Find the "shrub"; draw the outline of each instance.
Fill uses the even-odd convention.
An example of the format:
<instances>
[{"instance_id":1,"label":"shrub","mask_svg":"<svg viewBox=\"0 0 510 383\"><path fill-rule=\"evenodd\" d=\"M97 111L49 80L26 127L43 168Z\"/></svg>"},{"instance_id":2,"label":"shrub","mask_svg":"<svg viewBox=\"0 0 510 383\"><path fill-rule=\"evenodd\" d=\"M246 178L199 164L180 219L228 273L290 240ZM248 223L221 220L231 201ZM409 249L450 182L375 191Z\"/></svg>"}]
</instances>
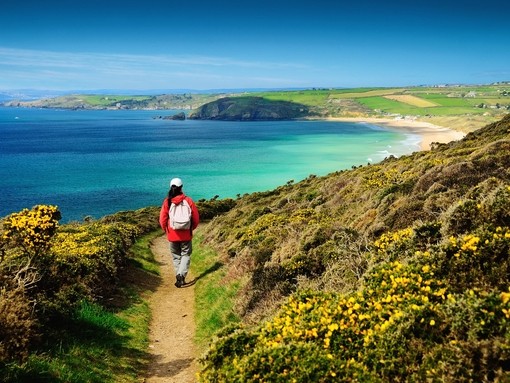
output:
<instances>
[{"instance_id":1,"label":"shrub","mask_svg":"<svg viewBox=\"0 0 510 383\"><path fill-rule=\"evenodd\" d=\"M438 274L448 280L453 290L461 291L468 287L472 288L476 287L490 289L495 288L506 289L510 272L510 227L496 227L495 229L489 228L481 228L474 232L458 236L451 236L448 243L444 245L436 255L436 262L438 266Z\"/></svg>"},{"instance_id":2,"label":"shrub","mask_svg":"<svg viewBox=\"0 0 510 383\"><path fill-rule=\"evenodd\" d=\"M236 201L232 199L228 198L223 200L214 199L208 200L202 199L197 202L197 208L200 214L201 220L209 220L217 216L225 213L229 211L236 206Z\"/></svg>"},{"instance_id":3,"label":"shrub","mask_svg":"<svg viewBox=\"0 0 510 383\"><path fill-rule=\"evenodd\" d=\"M85 301L92 301L104 299L115 289L119 271L124 262L127 249L132 245L135 238L147 228L146 219L138 226L131 224L118 222L113 216L101 221L59 226L60 214L56 206L39 205L8 216L3 220L0 240L0 361L17 356L23 358L34 344L39 331L44 336L49 330L70 319L76 308Z\"/></svg>"},{"instance_id":4,"label":"shrub","mask_svg":"<svg viewBox=\"0 0 510 383\"><path fill-rule=\"evenodd\" d=\"M14 213L6 217L3 222L3 239L12 247L19 247L23 252L25 257L32 257L40 255L48 248L50 239L53 237L58 227L58 220L62 217L56 206L38 205L31 210L25 209L18 213Z\"/></svg>"},{"instance_id":5,"label":"shrub","mask_svg":"<svg viewBox=\"0 0 510 383\"><path fill-rule=\"evenodd\" d=\"M28 356L29 348L33 342L37 335L37 323L33 315L34 304L28 300L22 288L18 287L13 290L8 290L5 286L0 289L0 364L15 359L22 361Z\"/></svg>"},{"instance_id":6,"label":"shrub","mask_svg":"<svg viewBox=\"0 0 510 383\"><path fill-rule=\"evenodd\" d=\"M302 293L291 297L273 318L252 329L240 329L215 343L203 360L205 366L201 376L201 382L246 381L423 381L430 377L443 378L451 376L445 363L458 373L461 382L476 377L504 376L504 370L509 362L509 349L504 340L510 329L510 293L468 291L461 294L450 294L445 283L436 277L430 255L420 261L406 266L398 262L386 262L370 271L360 292L343 295L331 293ZM461 345L468 341L472 349L466 354L460 352ZM474 372L470 367L478 365L480 369ZM444 354L445 360L437 359L440 354Z\"/></svg>"}]
</instances>

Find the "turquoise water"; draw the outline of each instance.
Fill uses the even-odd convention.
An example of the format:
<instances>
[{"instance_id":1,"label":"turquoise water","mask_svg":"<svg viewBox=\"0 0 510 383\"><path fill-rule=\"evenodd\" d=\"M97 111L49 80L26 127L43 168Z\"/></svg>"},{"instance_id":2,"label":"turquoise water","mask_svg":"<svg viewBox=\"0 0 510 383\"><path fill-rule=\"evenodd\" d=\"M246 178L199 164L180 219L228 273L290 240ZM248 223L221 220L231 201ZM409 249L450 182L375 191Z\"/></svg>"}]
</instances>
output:
<instances>
[{"instance_id":1,"label":"turquoise water","mask_svg":"<svg viewBox=\"0 0 510 383\"><path fill-rule=\"evenodd\" d=\"M98 217L118 211L160 204L167 192L169 180L175 176L183 179L185 192L194 198L231 197L241 194L272 189L291 180L298 181L312 174L321 175L369 162L378 162L391 154L397 156L419 150L418 138L412 135L393 131L369 124L316 121L256 122L183 121L161 120L153 117L172 114L178 111L80 111L14 108L0 108L0 217L37 204L54 204L59 206L63 216L63 221L80 220L87 216Z\"/></svg>"}]
</instances>

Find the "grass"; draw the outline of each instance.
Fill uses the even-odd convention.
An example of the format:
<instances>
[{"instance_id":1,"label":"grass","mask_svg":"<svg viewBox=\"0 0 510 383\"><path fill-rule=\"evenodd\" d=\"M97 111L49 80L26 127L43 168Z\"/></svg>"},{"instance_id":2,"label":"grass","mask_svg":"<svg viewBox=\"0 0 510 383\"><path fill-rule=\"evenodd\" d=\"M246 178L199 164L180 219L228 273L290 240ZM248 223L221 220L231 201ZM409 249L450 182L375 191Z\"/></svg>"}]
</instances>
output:
<instances>
[{"instance_id":1,"label":"grass","mask_svg":"<svg viewBox=\"0 0 510 383\"><path fill-rule=\"evenodd\" d=\"M63 325L52 339L58 339L57 343L51 343L45 352L33 353L23 365L10 365L0 380L6 382L71 382L75 383L96 382L136 382L140 371L143 371L148 357L145 351L148 343L148 326L150 314L148 306L144 301L139 300L123 311L115 314L99 305L83 302L73 321Z\"/></svg>"},{"instance_id":2,"label":"grass","mask_svg":"<svg viewBox=\"0 0 510 383\"><path fill-rule=\"evenodd\" d=\"M419 110L425 110L428 108L421 108L393 100L380 96L371 97L359 98L357 101L371 109L378 110L387 113L395 113L408 115L411 114L420 114L416 112Z\"/></svg>"},{"instance_id":3,"label":"grass","mask_svg":"<svg viewBox=\"0 0 510 383\"><path fill-rule=\"evenodd\" d=\"M154 261L154 258L150 248L151 241L160 236L162 232L159 230L154 231L154 232L144 236L137 240L135 244L131 247L130 252L132 255L130 258L130 262L134 264L141 269L156 275L160 275L159 265Z\"/></svg>"},{"instance_id":4,"label":"grass","mask_svg":"<svg viewBox=\"0 0 510 383\"><path fill-rule=\"evenodd\" d=\"M235 297L240 287L240 282L230 282L225 280L225 270L221 261L216 252L206 245L202 243L203 237L200 233L207 229L204 224L197 232L194 239L194 247L192 265L192 269L198 280L195 287L195 301L196 311L195 315L196 327L195 341L200 351L204 351L215 334L221 329L230 324L237 323L241 320L234 314Z\"/></svg>"},{"instance_id":5,"label":"grass","mask_svg":"<svg viewBox=\"0 0 510 383\"><path fill-rule=\"evenodd\" d=\"M381 96L396 94L398 94L405 90L400 88L384 88L382 89L367 90L360 92L356 92L352 91L347 93L343 92L332 94L331 98L355 98L355 99L368 97Z\"/></svg>"}]
</instances>

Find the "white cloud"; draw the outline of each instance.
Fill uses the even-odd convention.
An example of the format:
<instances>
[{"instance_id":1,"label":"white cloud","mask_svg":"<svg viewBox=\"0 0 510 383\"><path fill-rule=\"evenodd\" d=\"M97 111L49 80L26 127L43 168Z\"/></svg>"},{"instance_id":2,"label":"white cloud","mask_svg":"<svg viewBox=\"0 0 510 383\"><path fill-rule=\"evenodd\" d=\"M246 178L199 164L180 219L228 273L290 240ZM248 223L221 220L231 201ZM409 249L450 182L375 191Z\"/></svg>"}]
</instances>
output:
<instances>
[{"instance_id":1,"label":"white cloud","mask_svg":"<svg viewBox=\"0 0 510 383\"><path fill-rule=\"evenodd\" d=\"M97 88L124 86L123 87L202 87L273 86L279 83L292 85L295 81L286 74L291 71L304 71L306 67L298 64L281 62L245 61L222 57L157 55L112 54L104 53L77 53L16 49L0 47L0 87L5 88L35 86L34 80L39 86L60 88L63 86ZM278 75L271 77L275 73L281 72L285 74L279 82Z\"/></svg>"}]
</instances>

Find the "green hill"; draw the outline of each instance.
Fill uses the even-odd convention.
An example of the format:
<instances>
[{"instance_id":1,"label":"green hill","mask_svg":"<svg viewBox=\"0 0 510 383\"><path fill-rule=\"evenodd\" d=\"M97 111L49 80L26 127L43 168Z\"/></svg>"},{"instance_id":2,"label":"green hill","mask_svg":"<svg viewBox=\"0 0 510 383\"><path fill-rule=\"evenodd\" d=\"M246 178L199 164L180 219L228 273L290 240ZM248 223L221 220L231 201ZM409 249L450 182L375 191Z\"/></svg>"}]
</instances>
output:
<instances>
[{"instance_id":1,"label":"green hill","mask_svg":"<svg viewBox=\"0 0 510 383\"><path fill-rule=\"evenodd\" d=\"M294 102L278 100L271 100L260 97L243 96L241 97L227 97L216 100L203 105L190 113L189 119L215 120L236 121L286 120L305 117L309 115L308 107Z\"/></svg>"},{"instance_id":2,"label":"green hill","mask_svg":"<svg viewBox=\"0 0 510 383\"><path fill-rule=\"evenodd\" d=\"M230 212L213 220L204 242L218 251L225 266L222 284L239 286L235 312L243 323L224 330L206 355L201 378L203 382L290 381L330 382L347 381L381 382L394 381L509 381L510 368L510 115L469 135L460 141L439 145L432 150L398 158L389 158L381 163L319 177L311 175L297 185L291 182L272 191L244 196Z\"/></svg>"}]
</instances>

